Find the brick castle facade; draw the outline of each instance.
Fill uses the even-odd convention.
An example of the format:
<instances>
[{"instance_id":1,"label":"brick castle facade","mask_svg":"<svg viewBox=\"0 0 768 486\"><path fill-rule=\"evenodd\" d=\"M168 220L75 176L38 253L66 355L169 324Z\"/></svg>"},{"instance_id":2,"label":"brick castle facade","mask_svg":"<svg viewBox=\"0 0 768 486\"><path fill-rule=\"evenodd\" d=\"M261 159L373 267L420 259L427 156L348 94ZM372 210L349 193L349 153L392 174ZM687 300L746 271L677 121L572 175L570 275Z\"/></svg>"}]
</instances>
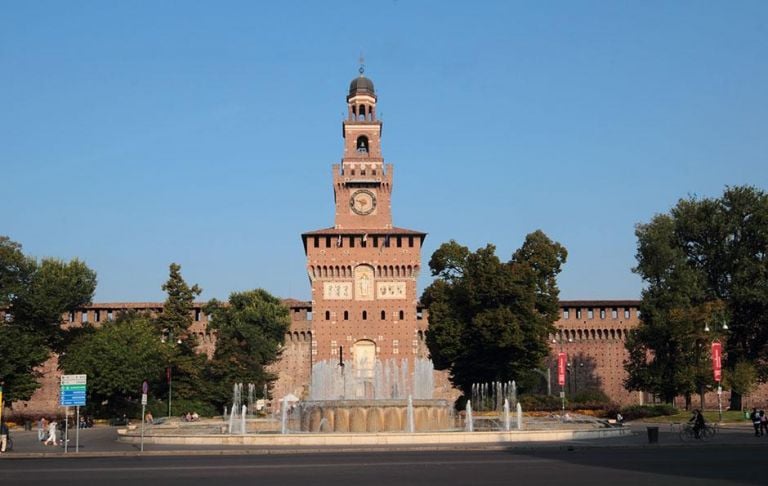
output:
<instances>
[{"instance_id":1,"label":"brick castle facade","mask_svg":"<svg viewBox=\"0 0 768 486\"><path fill-rule=\"evenodd\" d=\"M363 374L370 373L374 360L428 358L425 341L428 319L427 311L420 308L417 297L417 279L421 266L421 249L426 233L393 226L391 208L394 166L384 163L381 148L382 123L376 116L377 97L372 82L361 74L352 81L347 98L348 115L343 124L344 149L341 163L331 166L336 218L332 227L301 234L306 256L306 266L311 286L312 301L284 300L290 310L291 322L280 361L272 367L278 378L272 390L272 397L279 398L290 393L302 398L308 395L312 365L322 361L349 362ZM628 332L639 324L638 300L617 301L561 301L556 334L550 336L552 355L546 375L552 377L550 391L557 395L555 353L565 351L568 357L565 391L568 397L591 388L600 388L614 401L623 405L645 403L650 398L641 393L630 393L622 387L625 376L623 364L628 355L624 345ZM57 413L60 370L54 355L41 368L41 385L30 401L14 403L14 411L25 414ZM111 320L121 311L134 310L160 314L163 303L96 303L65 316L65 325L97 324ZM217 336L207 327L208 319L199 303L194 306L192 331L197 335L200 352L212 355ZM452 398L458 395L449 385L445 373L436 371L435 397ZM360 397L369 397L371 391L362 388L357 392Z\"/></svg>"}]
</instances>

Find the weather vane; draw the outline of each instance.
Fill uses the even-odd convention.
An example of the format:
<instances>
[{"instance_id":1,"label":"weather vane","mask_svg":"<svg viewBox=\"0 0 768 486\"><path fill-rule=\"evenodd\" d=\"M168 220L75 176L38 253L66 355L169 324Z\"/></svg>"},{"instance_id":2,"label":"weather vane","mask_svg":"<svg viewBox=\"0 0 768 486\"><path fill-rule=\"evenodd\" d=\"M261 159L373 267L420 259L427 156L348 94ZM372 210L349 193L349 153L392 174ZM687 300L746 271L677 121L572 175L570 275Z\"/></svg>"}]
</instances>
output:
<instances>
[{"instance_id":1,"label":"weather vane","mask_svg":"<svg viewBox=\"0 0 768 486\"><path fill-rule=\"evenodd\" d=\"M362 51L359 58L360 67L359 68L359 72L361 76L362 76L365 70L364 57Z\"/></svg>"}]
</instances>

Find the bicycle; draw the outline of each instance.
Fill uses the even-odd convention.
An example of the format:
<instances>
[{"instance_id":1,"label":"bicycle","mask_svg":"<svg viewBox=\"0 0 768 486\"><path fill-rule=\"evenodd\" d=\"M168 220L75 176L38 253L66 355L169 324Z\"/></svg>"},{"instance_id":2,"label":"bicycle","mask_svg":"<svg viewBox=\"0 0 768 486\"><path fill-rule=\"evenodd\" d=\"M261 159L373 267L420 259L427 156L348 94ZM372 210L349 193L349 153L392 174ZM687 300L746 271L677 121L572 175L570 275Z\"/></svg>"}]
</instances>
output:
<instances>
[{"instance_id":1,"label":"bicycle","mask_svg":"<svg viewBox=\"0 0 768 486\"><path fill-rule=\"evenodd\" d=\"M700 430L698 436L697 436L692 423L680 424L679 436L682 442L697 440L705 441L714 437L717 432L717 427L707 424Z\"/></svg>"}]
</instances>

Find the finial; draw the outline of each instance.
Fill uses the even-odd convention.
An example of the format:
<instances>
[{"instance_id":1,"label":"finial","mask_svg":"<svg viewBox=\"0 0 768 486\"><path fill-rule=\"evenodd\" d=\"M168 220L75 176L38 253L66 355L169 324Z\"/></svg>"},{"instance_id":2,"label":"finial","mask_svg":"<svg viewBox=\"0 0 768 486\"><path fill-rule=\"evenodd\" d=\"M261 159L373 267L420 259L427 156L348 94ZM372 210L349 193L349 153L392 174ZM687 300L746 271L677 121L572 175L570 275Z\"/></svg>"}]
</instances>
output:
<instances>
[{"instance_id":1,"label":"finial","mask_svg":"<svg viewBox=\"0 0 768 486\"><path fill-rule=\"evenodd\" d=\"M362 77L365 70L364 59L363 53L361 52L359 59L360 66L358 70L360 74L361 78Z\"/></svg>"}]
</instances>

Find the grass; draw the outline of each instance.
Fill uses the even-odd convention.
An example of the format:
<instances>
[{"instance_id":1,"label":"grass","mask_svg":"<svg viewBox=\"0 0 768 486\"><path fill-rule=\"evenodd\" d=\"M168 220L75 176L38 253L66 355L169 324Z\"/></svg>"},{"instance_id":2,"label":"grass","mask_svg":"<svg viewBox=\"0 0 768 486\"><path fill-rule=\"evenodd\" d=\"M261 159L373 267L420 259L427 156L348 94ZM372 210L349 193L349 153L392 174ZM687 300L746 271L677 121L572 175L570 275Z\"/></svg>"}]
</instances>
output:
<instances>
[{"instance_id":1,"label":"grass","mask_svg":"<svg viewBox=\"0 0 768 486\"><path fill-rule=\"evenodd\" d=\"M684 410L675 415L651 417L638 421L646 422L664 423L687 422L692 416L692 411L684 411ZM723 422L729 422L734 423L748 421L744 417L744 412L738 411L723 411ZM717 410L705 410L704 413L705 420L708 422L719 422L719 414Z\"/></svg>"}]
</instances>

